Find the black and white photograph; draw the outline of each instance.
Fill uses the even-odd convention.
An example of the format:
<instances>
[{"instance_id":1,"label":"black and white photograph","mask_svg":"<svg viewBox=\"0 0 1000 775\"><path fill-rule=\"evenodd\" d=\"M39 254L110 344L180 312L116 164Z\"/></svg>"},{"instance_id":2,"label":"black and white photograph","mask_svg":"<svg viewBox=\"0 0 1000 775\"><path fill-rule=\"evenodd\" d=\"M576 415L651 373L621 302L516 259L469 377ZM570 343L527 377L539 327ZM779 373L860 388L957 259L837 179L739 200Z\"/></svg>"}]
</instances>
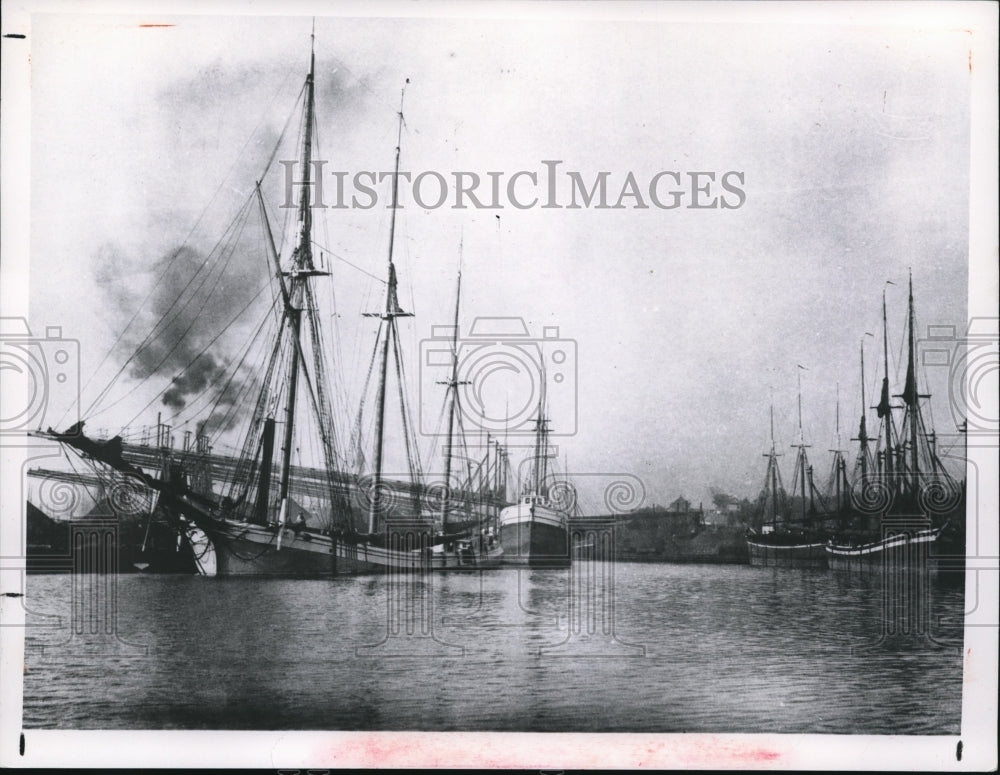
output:
<instances>
[{"instance_id":1,"label":"black and white photograph","mask_svg":"<svg viewBox=\"0 0 1000 775\"><path fill-rule=\"evenodd\" d=\"M991 770L997 767L998 498L997 5L985 3L297 3L38 3L3 8L0 581L3 587L0 761L6 766L361 767Z\"/></svg>"}]
</instances>

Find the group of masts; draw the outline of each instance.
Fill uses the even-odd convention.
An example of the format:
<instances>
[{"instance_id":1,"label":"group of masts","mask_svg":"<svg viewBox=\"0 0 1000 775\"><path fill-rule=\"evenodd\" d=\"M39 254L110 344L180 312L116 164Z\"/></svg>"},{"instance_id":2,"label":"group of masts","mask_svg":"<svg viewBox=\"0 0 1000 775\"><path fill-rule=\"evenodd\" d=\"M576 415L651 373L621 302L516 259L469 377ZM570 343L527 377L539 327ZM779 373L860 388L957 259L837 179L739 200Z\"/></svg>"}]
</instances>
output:
<instances>
[{"instance_id":1,"label":"group of masts","mask_svg":"<svg viewBox=\"0 0 1000 775\"><path fill-rule=\"evenodd\" d=\"M459 379L459 339L462 275L461 267L457 274L454 314L451 330L449 374L447 379L437 383L445 386L446 433L443 446L444 466L444 491L441 498L440 520L442 532L449 533L460 525L453 525L452 515L456 493L476 493L470 500L467 496L464 511L467 518L474 512L490 521L494 521L501 505L506 502L507 480L509 476L509 460L506 450L499 440L486 433L483 458L474 464L465 456L467 467L465 480L453 487L456 435L464 438L464 430L461 426L462 411L460 387L471 384L468 380ZM461 259L463 245L460 241L459 254Z\"/></svg>"},{"instance_id":2,"label":"group of masts","mask_svg":"<svg viewBox=\"0 0 1000 775\"><path fill-rule=\"evenodd\" d=\"M404 118L405 85L401 91L392 185L385 297L382 311L362 315L379 318L380 324L375 346L378 368L374 412L374 426L370 475L367 485L367 533L375 533L384 510L384 448L386 433L386 412L390 351L393 355L399 387L401 419L414 500L412 512L421 513L422 470L412 437L412 424L404 396L402 358L397 319L414 315L399 305L397 273L394 257L399 190L398 186ZM311 213L312 129L314 120L314 84L315 56L311 53L309 73L306 80L303 142L301 153L303 176L298 211L298 232L289 272L277 272L284 302L284 317L289 338L294 343L286 377L287 388L279 485L280 523L284 523L292 456L299 371L302 300L308 293L308 277L327 273L314 270L311 254ZM458 379L457 343L462 275L459 270L456 291L451 367L447 387L447 435L444 448L445 468L445 491L440 508L441 529L447 533L453 526L453 494L469 488L462 485L452 487L453 451L457 419L461 416L459 386L468 384ZM499 506L506 498L506 483L509 476L507 453L498 440L487 438L485 456L477 468L480 481L476 489L483 494L487 505ZM263 421L257 513L262 517L267 511L270 458L275 422L272 415ZM289 277L288 287L282 280ZM474 475L470 472L468 486Z\"/></svg>"},{"instance_id":3,"label":"group of masts","mask_svg":"<svg viewBox=\"0 0 1000 775\"><path fill-rule=\"evenodd\" d=\"M837 442L835 449L827 450L833 454L833 460L831 472L831 480L827 487L827 493L834 498L836 514L842 514L847 506L850 484L847 474L847 465L845 456L841 446L839 382L837 382L837 394L835 420Z\"/></svg>"},{"instance_id":4,"label":"group of masts","mask_svg":"<svg viewBox=\"0 0 1000 775\"><path fill-rule=\"evenodd\" d=\"M501 559L500 512L508 503L509 460L505 445L488 434L471 455L461 424L461 402L458 351L462 273L457 276L450 371L446 382L447 432L444 447L444 492L439 505L430 498L408 409L398 318L414 315L399 306L395 250L405 91L401 92L392 186L384 304L379 312L362 314L380 319L359 409L354 442L358 469L353 472L339 440L331 403L334 373L326 364L336 350L326 348L313 278L331 274L313 262L313 185L318 186L318 135L315 112L316 57L311 48L309 70L298 102L302 121L296 142L302 180L285 182L299 187L298 201L287 215L280 254L271 227L261 185L284 138L284 131L239 219L245 219L257 203L271 290L270 304L212 407L213 413L238 372L248 376L231 405L253 395L249 422L238 431L241 446L219 480L208 476L193 490L193 469L175 465L167 449L162 449L162 478L146 474L121 456L122 437L101 443L75 438L83 422L66 434L52 434L90 458L127 474L137 475L157 492L180 534L189 537L199 530L216 546L222 572L332 572L344 561L348 573L398 561L437 568L497 566ZM380 520L392 514L424 521L432 510L440 519L439 536L417 554L393 548L392 539L377 541ZM386 481L385 461L390 350L394 356L404 443L410 477ZM533 483L535 492L544 494L548 460L544 391L538 405ZM362 420L372 372L377 374L371 443L362 448ZM326 481L318 481L318 470L303 463L317 452L317 435ZM310 511L292 497L309 499L321 512L316 524L306 524ZM456 438L463 444L465 476L456 476ZM367 509L349 507L348 493L367 497ZM229 255L236 251L241 232L234 232ZM221 381L214 375L204 380L213 391ZM392 508L400 494L406 502L398 512ZM212 418L212 413L199 426L199 435ZM334 368L342 373L344 364L335 359ZM218 428L229 432L228 417ZM363 559L355 550L366 547Z\"/></svg>"},{"instance_id":5,"label":"group of masts","mask_svg":"<svg viewBox=\"0 0 1000 775\"><path fill-rule=\"evenodd\" d=\"M306 378L311 406L316 418L324 465L332 492L336 458L321 330L315 315L314 293L309 280L329 273L314 266L312 250L312 204L311 200L314 115L314 89L315 55L311 50L309 72L306 79L303 129L300 149L303 173L296 225L296 235L288 270L283 270L268 219L259 180L255 187L265 232L267 249L279 290L281 319L262 382L253 418L244 445L239 476L234 476L230 490L230 500L239 503L247 498L251 481L256 479L257 489L251 513L253 522L264 523L271 521L270 492L279 395L285 393L278 477L278 525L285 525L288 511L301 376ZM308 369L304 356L303 317L305 319L313 367ZM282 355L286 360L283 385L274 386ZM342 518L347 510L337 497L332 505Z\"/></svg>"},{"instance_id":6,"label":"group of masts","mask_svg":"<svg viewBox=\"0 0 1000 775\"><path fill-rule=\"evenodd\" d=\"M944 473L936 456L934 433L925 430L919 400L931 397L918 391L917 380L914 301L911 275L908 290L907 341L907 367L903 391L891 397L903 399L903 406L893 406L890 401L889 364L885 290L882 295L884 373L880 401L876 408L883 425L884 438L876 455L876 472L893 495L912 504L916 503L920 495L921 477L926 474ZM921 466L921 437L927 441L926 466ZM893 417L893 410L904 410L902 425L898 427Z\"/></svg>"},{"instance_id":7,"label":"group of masts","mask_svg":"<svg viewBox=\"0 0 1000 775\"><path fill-rule=\"evenodd\" d=\"M761 501L762 521L773 529L783 520L807 525L835 515L844 526L852 510L852 497L867 497L869 487L877 480L886 502L895 504L896 508L913 508L920 498L921 480L926 474L939 475L954 485L936 454L934 433L926 431L918 402L930 396L918 392L917 382L914 306L911 275L909 282L907 324L907 368L904 386L901 394L891 394L890 388L886 293L882 292L882 316L883 370L880 400L874 408L881 422L879 432L874 438L869 435L867 424L867 402L865 385L864 338L860 345L861 394L862 407L858 435L852 440L858 443L853 487L847 472L847 462L840 444L839 382L837 388L836 430L837 444L833 452L833 466L824 498L813 483L812 468L808 461L802 423L801 373L799 377L798 406L798 443L792 445L797 451L791 502L782 485L774 436L774 412L771 406L771 444ZM893 410L905 411L901 425L894 420ZM891 397L902 398L903 405L891 405ZM921 439L926 440L923 464L921 460ZM873 456L869 447L875 441L878 447ZM827 506L826 499L834 499L832 508ZM791 515L791 509L798 512L797 519Z\"/></svg>"},{"instance_id":8,"label":"group of masts","mask_svg":"<svg viewBox=\"0 0 1000 775\"><path fill-rule=\"evenodd\" d=\"M380 327L381 345L379 360L379 377L376 398L372 484L371 495L369 499L368 532L375 532L377 518L382 509L382 477L386 389L390 344L394 354L397 377L401 378L402 363L400 358L398 332L396 320L401 317L410 317L414 313L403 311L398 302L396 271L394 261L394 247L398 198L398 179L404 118L403 114L404 86L401 92L398 122L397 144L395 150L395 172L392 181L387 279L384 311L380 313L365 313L370 317L380 317L385 328ZM408 419L406 415L405 405L401 405L402 420L406 437L408 461L412 471L414 467L412 451L409 446Z\"/></svg>"},{"instance_id":9,"label":"group of masts","mask_svg":"<svg viewBox=\"0 0 1000 775\"><path fill-rule=\"evenodd\" d=\"M798 442L790 446L797 451L792 479L793 485L790 497L784 490L777 458L781 456L777 451L774 433L774 415L773 404L770 409L770 421L771 443L770 450L765 455L768 459L764 490L762 496L765 516L770 518L769 524L772 530L777 526L781 513L789 508L789 502L799 501L800 521L805 522L816 514L816 503L818 499L825 510L825 504L821 495L817 492L813 479L813 468L809 461L806 450L812 446L805 443L802 416L801 374L799 371L797 409L798 423ZM797 366L800 371L805 367Z\"/></svg>"}]
</instances>

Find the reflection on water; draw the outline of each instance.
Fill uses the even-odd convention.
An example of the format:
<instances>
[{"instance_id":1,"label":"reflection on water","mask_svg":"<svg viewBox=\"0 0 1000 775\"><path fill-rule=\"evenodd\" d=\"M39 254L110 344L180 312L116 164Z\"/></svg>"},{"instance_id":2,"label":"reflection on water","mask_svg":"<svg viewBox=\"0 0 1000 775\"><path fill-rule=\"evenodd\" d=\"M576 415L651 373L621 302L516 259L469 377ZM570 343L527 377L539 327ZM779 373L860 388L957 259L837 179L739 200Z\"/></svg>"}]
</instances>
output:
<instances>
[{"instance_id":1,"label":"reflection on water","mask_svg":"<svg viewBox=\"0 0 1000 775\"><path fill-rule=\"evenodd\" d=\"M378 577L307 581L129 575L116 579L113 605L81 599L70 575L28 577L28 641L24 728L98 728L345 729L848 733L946 734L959 732L962 676L961 639L962 586L935 581L928 589L929 631L886 640L881 579L798 569L618 563L612 589L597 563L578 563L568 570L503 569L481 574L437 574L404 591ZM117 622L117 635L105 635L103 621Z\"/></svg>"}]
</instances>

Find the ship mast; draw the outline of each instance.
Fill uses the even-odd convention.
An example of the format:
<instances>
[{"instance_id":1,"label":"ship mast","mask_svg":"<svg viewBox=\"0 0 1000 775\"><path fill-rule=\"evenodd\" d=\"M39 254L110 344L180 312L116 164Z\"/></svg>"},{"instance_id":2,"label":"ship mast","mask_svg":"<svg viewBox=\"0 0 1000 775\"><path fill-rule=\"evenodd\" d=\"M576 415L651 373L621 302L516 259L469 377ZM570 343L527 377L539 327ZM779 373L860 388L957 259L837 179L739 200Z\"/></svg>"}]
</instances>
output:
<instances>
[{"instance_id":1,"label":"ship mast","mask_svg":"<svg viewBox=\"0 0 1000 775\"><path fill-rule=\"evenodd\" d=\"M442 524L444 533L448 533L449 511L451 491L452 442L457 404L457 388L459 384L468 384L458 382L458 353L459 310L461 289L461 269L459 269L456 287L456 297L452 338L452 356L451 371L448 381L438 382L447 386L449 407L448 412L448 426L445 447L445 492L442 507Z\"/></svg>"},{"instance_id":2,"label":"ship mast","mask_svg":"<svg viewBox=\"0 0 1000 775\"><path fill-rule=\"evenodd\" d=\"M774 427L773 404L770 407L770 427L771 447L768 456L768 468L765 480L765 490L769 482L770 486L772 505L772 511L771 518L772 531L776 529L778 512L778 481L779 475L777 461L778 454L776 450L774 435ZM764 507L766 507L766 493L765 496L765 502Z\"/></svg>"},{"instance_id":3,"label":"ship mast","mask_svg":"<svg viewBox=\"0 0 1000 775\"><path fill-rule=\"evenodd\" d=\"M804 445L804 435L802 423L801 392L801 375L799 371L797 375L798 381L798 420L800 439L799 444L792 446L798 449L795 478L801 482L802 512L803 521L805 520L806 512L807 486L806 480L808 463L805 450L809 445ZM812 494L811 486L808 492L808 496L811 502ZM798 369L802 370L804 368L799 364Z\"/></svg>"},{"instance_id":4,"label":"ship mast","mask_svg":"<svg viewBox=\"0 0 1000 775\"><path fill-rule=\"evenodd\" d=\"M376 401L374 465L368 524L368 532L372 534L375 530L375 521L381 505L381 485L383 454L385 397L390 340L397 336L395 318L413 316L400 308L397 299L397 286L396 273L393 258L395 229L398 200L398 184L401 144L401 136L404 120L402 111L405 85L401 93L398 127L397 144L395 151L395 173L392 179L392 192L388 257L388 279L386 292L384 313L371 315L380 317L386 324L385 337L382 343L379 367L379 380Z\"/></svg>"},{"instance_id":5,"label":"ship mast","mask_svg":"<svg viewBox=\"0 0 1000 775\"><path fill-rule=\"evenodd\" d=\"M882 294L884 373L880 401L877 407L877 415L883 419L885 430L885 448L883 454L883 467L889 489L893 488L893 458L892 435L892 421L889 394L888 361L887 324L885 289Z\"/></svg>"},{"instance_id":6,"label":"ship mast","mask_svg":"<svg viewBox=\"0 0 1000 775\"><path fill-rule=\"evenodd\" d=\"M845 464L841 443L840 423L839 412L839 381L836 385L836 405L835 422L837 442L835 449L830 451L834 453L833 471L835 496L836 500L836 514L841 515L843 507L842 501L846 488L844 485L846 481Z\"/></svg>"},{"instance_id":7,"label":"ship mast","mask_svg":"<svg viewBox=\"0 0 1000 775\"><path fill-rule=\"evenodd\" d=\"M867 409L865 390L864 359L864 339L862 338L860 345L860 362L862 402L861 403L862 409L859 428L859 436L855 440L859 442L860 450L859 464L861 472L862 492L867 483L868 471L868 446L869 438L867 434L866 417L866 407Z\"/></svg>"},{"instance_id":8,"label":"ship mast","mask_svg":"<svg viewBox=\"0 0 1000 775\"><path fill-rule=\"evenodd\" d=\"M286 522L294 429L294 422L299 370L302 302L304 287L308 277L317 274L312 266L311 243L311 202L310 193L312 164L311 160L314 111L314 79L315 65L314 42L314 30L311 36L310 69L306 81L306 94L302 153L303 177L298 216L298 238L293 252L286 312L292 345L288 373L288 390L279 484L280 509L278 522L281 526Z\"/></svg>"},{"instance_id":9,"label":"ship mast","mask_svg":"<svg viewBox=\"0 0 1000 775\"><path fill-rule=\"evenodd\" d=\"M493 513L490 515L493 521L498 517L501 506L500 502L505 500L506 496L502 482L505 486L506 478L503 469L503 454L500 441L499 439L494 439L494 471L493 494Z\"/></svg>"},{"instance_id":10,"label":"ship mast","mask_svg":"<svg viewBox=\"0 0 1000 775\"><path fill-rule=\"evenodd\" d=\"M914 311L911 273L909 279L908 312L908 362L906 378L903 392L900 396L905 402L910 434L910 455L911 497L915 503L919 489L919 476L918 443L919 408L918 403L920 396L917 389L915 362Z\"/></svg>"},{"instance_id":11,"label":"ship mast","mask_svg":"<svg viewBox=\"0 0 1000 775\"><path fill-rule=\"evenodd\" d=\"M547 475L547 438L548 430L547 425L548 421L545 416L545 377L543 364L543 369L538 407L538 415L536 421L535 460L534 473L534 495L544 497L548 493L543 492L543 484Z\"/></svg>"}]
</instances>

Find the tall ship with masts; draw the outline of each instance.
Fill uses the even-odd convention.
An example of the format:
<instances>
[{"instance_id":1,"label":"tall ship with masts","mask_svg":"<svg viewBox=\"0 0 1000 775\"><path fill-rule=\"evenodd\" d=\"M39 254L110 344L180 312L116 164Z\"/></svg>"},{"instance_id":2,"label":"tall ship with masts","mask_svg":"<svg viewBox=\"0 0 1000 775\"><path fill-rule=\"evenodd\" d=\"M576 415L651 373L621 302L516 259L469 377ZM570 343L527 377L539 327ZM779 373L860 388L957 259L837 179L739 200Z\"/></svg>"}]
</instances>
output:
<instances>
[{"instance_id":1,"label":"tall ship with masts","mask_svg":"<svg viewBox=\"0 0 1000 775\"><path fill-rule=\"evenodd\" d=\"M774 437L773 406L771 410L771 443L764 485L758 501L757 524L749 530L746 539L751 565L770 567L822 568L827 566L824 550L825 536L815 527L818 516L815 504L816 491L813 483L812 468L808 461L801 417L801 382L798 402L799 412L799 443L795 446L797 452L791 497L785 491L780 474ZM796 504L801 512L795 516Z\"/></svg>"},{"instance_id":2,"label":"tall ship with masts","mask_svg":"<svg viewBox=\"0 0 1000 775\"><path fill-rule=\"evenodd\" d=\"M828 521L839 527L846 523L850 510L850 479L847 472L847 460L842 445L842 441L840 417L840 386L837 382L837 396L835 417L836 447L828 450L832 455L831 467L823 494L824 504Z\"/></svg>"},{"instance_id":3,"label":"tall ship with masts","mask_svg":"<svg viewBox=\"0 0 1000 775\"><path fill-rule=\"evenodd\" d=\"M466 384L458 378L458 338L462 275L459 270L456 285L455 311L450 345L451 355L448 379L443 382L446 389L446 406L447 428L444 440L444 471L440 518L440 531L431 552L431 568L435 570L473 570L499 567L503 557L503 550L489 515L490 502L494 496L493 479L490 475L490 463L494 458L494 451L488 438L484 457L474 469L466 464L468 477L458 477L458 461L455 454L456 442L464 448L464 433L459 386ZM467 455L462 458L467 464L471 462Z\"/></svg>"},{"instance_id":4,"label":"tall ship with masts","mask_svg":"<svg viewBox=\"0 0 1000 775\"><path fill-rule=\"evenodd\" d=\"M825 548L829 567L836 570L868 572L885 569L888 565L925 564L928 569L933 567L929 560L933 547L946 529L964 524L965 498L964 486L956 481L943 464L938 454L934 429L927 426L920 403L931 396L918 392L913 285L911 276L909 280L907 316L907 370L902 392L893 397L902 399L902 406L892 406L890 390L887 322L885 291L882 297L884 371L879 402L876 409L882 425L876 440L875 471L868 450L869 439L863 414L859 435L858 479L852 489L852 526L832 537ZM893 409L903 411L903 421L898 427L893 417Z\"/></svg>"},{"instance_id":5,"label":"tall ship with masts","mask_svg":"<svg viewBox=\"0 0 1000 775\"><path fill-rule=\"evenodd\" d=\"M236 455L224 460L224 471L202 476L188 463L200 457L163 458L162 465L139 461L119 434L107 442L86 437L82 420L64 432L50 431L38 434L58 441L88 464L155 493L157 510L197 550L203 572L227 575L319 576L377 571L390 566L401 569L430 568L433 542L422 531L424 502L417 453L401 383L399 392L406 453L412 475L409 482L389 481L383 471L387 375L390 350L401 382L403 369L396 320L407 315L398 304L396 268L393 257L398 176L394 177L385 296L373 361L379 363L372 461L361 453L357 459L370 475L351 474L333 397L329 353L337 351L327 343L315 280L330 275L314 255L313 210L311 199L316 120L315 105L315 54L311 51L309 70L299 99L302 105L298 165L302 177L292 239L284 256L274 238L260 180L228 232L231 242L209 254L202 266L221 273L246 246L238 240L253 210L260 214L272 299L250 343L261 353L241 393L226 392L242 365L251 363L248 349L224 360L235 364L207 419L199 423L199 432L214 419L220 406L227 411L225 423L244 405L252 408ZM174 387L198 384L192 375L222 331L208 333L209 342L170 384ZM394 517L414 523L419 540L413 542L414 531L395 534L385 528ZM225 302L210 291L197 298L202 309ZM180 338L188 334L194 323L179 332L165 323L146 339L170 329ZM207 276L194 276L185 287L203 288ZM401 106L396 156L398 173L403 119ZM311 451L320 465L307 466L303 458ZM224 370L217 364L212 378L223 382ZM170 310L192 303L177 297ZM264 172L266 176L278 152L276 146Z\"/></svg>"},{"instance_id":6,"label":"tall ship with masts","mask_svg":"<svg viewBox=\"0 0 1000 775\"><path fill-rule=\"evenodd\" d=\"M535 440L530 477L517 502L502 510L499 515L500 538L504 553L503 563L539 567L562 567L571 564L570 538L567 512L549 497L547 472L549 457L548 435L549 431L546 412L544 380L543 376L535 421Z\"/></svg>"}]
</instances>

